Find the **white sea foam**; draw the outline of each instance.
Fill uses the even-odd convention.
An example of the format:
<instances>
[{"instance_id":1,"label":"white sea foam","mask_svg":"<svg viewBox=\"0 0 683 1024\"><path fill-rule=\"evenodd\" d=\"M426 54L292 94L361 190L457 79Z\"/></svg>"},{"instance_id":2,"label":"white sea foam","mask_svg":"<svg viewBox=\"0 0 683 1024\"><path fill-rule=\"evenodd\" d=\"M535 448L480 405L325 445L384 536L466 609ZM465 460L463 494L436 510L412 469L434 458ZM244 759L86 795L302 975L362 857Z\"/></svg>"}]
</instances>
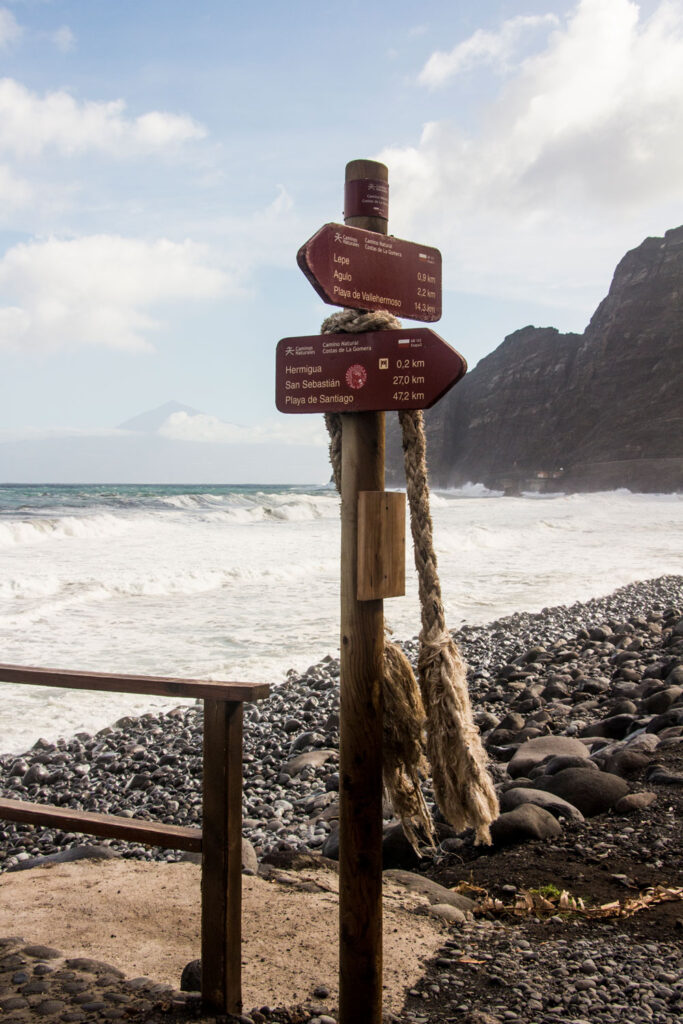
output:
<instances>
[{"instance_id":1,"label":"white sea foam","mask_svg":"<svg viewBox=\"0 0 683 1024\"><path fill-rule=\"evenodd\" d=\"M448 496L451 498L464 498L468 499L483 498L494 498L503 496L503 492L489 489L483 484L479 482L468 482L458 488L439 489L439 494Z\"/></svg>"},{"instance_id":2,"label":"white sea foam","mask_svg":"<svg viewBox=\"0 0 683 1024\"><path fill-rule=\"evenodd\" d=\"M81 517L69 516L53 518L39 518L14 521L0 521L0 547L11 547L17 545L30 545L65 539L94 537L98 538L118 536L128 528L127 521L105 513Z\"/></svg>"},{"instance_id":3,"label":"white sea foam","mask_svg":"<svg viewBox=\"0 0 683 1024\"><path fill-rule=\"evenodd\" d=\"M187 493L174 489L111 489L107 492L53 494L21 495L22 509L0 508L0 531L11 537L0 557L0 660L10 663L168 675L259 680L277 684L290 667L302 670L339 646L339 501L333 490L219 488ZM611 494L502 498L476 484L432 495L434 534L449 626L487 621L515 611L586 599L637 579L683 571L682 496ZM0 707L0 736L6 749L22 750L37 738L107 724L144 699L111 696L106 702L71 693L59 697L3 683ZM409 551L406 596L385 602L385 617L398 636L415 636L420 621L416 580Z\"/></svg>"},{"instance_id":4,"label":"white sea foam","mask_svg":"<svg viewBox=\"0 0 683 1024\"><path fill-rule=\"evenodd\" d=\"M59 590L61 585L58 576L36 576L32 577L0 579L0 601L19 601L34 598L44 598L56 594Z\"/></svg>"}]
</instances>

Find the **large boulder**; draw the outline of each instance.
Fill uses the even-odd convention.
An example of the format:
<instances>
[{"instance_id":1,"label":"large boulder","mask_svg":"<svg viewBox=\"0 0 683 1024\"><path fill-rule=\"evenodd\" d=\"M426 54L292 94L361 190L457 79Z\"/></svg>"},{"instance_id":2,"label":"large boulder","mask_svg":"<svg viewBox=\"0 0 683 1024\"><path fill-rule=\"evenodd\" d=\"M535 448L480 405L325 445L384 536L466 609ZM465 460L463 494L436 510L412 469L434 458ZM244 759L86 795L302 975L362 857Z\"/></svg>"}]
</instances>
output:
<instances>
[{"instance_id":1,"label":"large boulder","mask_svg":"<svg viewBox=\"0 0 683 1024\"><path fill-rule=\"evenodd\" d=\"M567 768L551 776L544 776L536 781L537 788L561 797L576 807L588 818L609 810L624 796L629 792L629 786L622 778L607 772L600 772L590 768Z\"/></svg>"},{"instance_id":2,"label":"large boulder","mask_svg":"<svg viewBox=\"0 0 683 1024\"><path fill-rule=\"evenodd\" d=\"M527 776L532 769L547 759L560 756L573 756L588 758L589 752L585 744L575 738L553 735L549 735L531 739L521 745L508 764L508 772L511 777Z\"/></svg>"},{"instance_id":3,"label":"large boulder","mask_svg":"<svg viewBox=\"0 0 683 1024\"><path fill-rule=\"evenodd\" d=\"M419 874L399 869L388 869L383 871L383 877L405 888L410 892L416 893L427 898L431 904L448 905L455 907L464 912L472 912L475 906L475 902L462 894L453 891Z\"/></svg>"},{"instance_id":4,"label":"large boulder","mask_svg":"<svg viewBox=\"0 0 683 1024\"><path fill-rule=\"evenodd\" d=\"M588 738L594 737L621 740L637 725L638 719L636 714L618 714L590 724L581 729L580 736Z\"/></svg>"},{"instance_id":5,"label":"large boulder","mask_svg":"<svg viewBox=\"0 0 683 1024\"><path fill-rule=\"evenodd\" d=\"M405 834L401 823L387 827L384 831L382 843L382 861L383 869L411 869L418 866L420 862L420 857L411 844Z\"/></svg>"},{"instance_id":6,"label":"large boulder","mask_svg":"<svg viewBox=\"0 0 683 1024\"><path fill-rule=\"evenodd\" d=\"M610 773L625 778L637 775L650 763L652 755L641 749L631 749L627 746L611 754L605 762L605 770Z\"/></svg>"},{"instance_id":7,"label":"large boulder","mask_svg":"<svg viewBox=\"0 0 683 1024\"><path fill-rule=\"evenodd\" d=\"M500 846L554 837L562 833L562 829L555 817L547 811L531 803L522 805L511 811L502 814L492 823L491 830L492 841L494 846Z\"/></svg>"},{"instance_id":8,"label":"large boulder","mask_svg":"<svg viewBox=\"0 0 683 1024\"><path fill-rule=\"evenodd\" d=\"M581 767L592 768L599 770L592 760L587 760L585 751L580 755L562 755L551 758L549 762L545 762L532 774L532 778L540 774L555 774L560 771L572 767Z\"/></svg>"},{"instance_id":9,"label":"large boulder","mask_svg":"<svg viewBox=\"0 0 683 1024\"><path fill-rule=\"evenodd\" d=\"M502 796L500 803L501 810L505 812L511 811L524 804L533 804L547 811L557 818L562 817L578 821L584 821L584 815L574 805L554 794L532 788L518 787L507 790Z\"/></svg>"},{"instance_id":10,"label":"large boulder","mask_svg":"<svg viewBox=\"0 0 683 1024\"><path fill-rule=\"evenodd\" d=\"M419 866L421 859L407 838L400 823L384 828L382 843L382 861L383 869L403 869L409 871ZM339 828L334 828L327 837L321 851L323 856L329 859L339 861ZM450 827L446 827L446 832L452 836L456 834Z\"/></svg>"},{"instance_id":11,"label":"large boulder","mask_svg":"<svg viewBox=\"0 0 683 1024\"><path fill-rule=\"evenodd\" d=\"M681 725L683 725L683 707L671 707L668 711L656 716L647 724L647 732L658 734L669 728Z\"/></svg>"},{"instance_id":12,"label":"large boulder","mask_svg":"<svg viewBox=\"0 0 683 1024\"><path fill-rule=\"evenodd\" d=\"M664 713L680 698L683 693L683 688L679 686L669 686L654 693L642 701L642 708L645 713L658 715Z\"/></svg>"}]
</instances>

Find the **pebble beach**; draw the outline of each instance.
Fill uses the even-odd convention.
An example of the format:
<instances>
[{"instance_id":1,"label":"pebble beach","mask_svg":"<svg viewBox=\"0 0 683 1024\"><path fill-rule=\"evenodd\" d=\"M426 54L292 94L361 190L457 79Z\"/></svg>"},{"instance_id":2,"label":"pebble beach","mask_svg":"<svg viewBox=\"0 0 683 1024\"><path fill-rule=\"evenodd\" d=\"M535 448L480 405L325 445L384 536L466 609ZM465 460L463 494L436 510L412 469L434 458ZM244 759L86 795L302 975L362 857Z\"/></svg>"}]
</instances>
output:
<instances>
[{"instance_id":1,"label":"pebble beach","mask_svg":"<svg viewBox=\"0 0 683 1024\"><path fill-rule=\"evenodd\" d=\"M573 887L557 873L579 863L573 888L584 889L593 866L600 876L602 901L612 885L618 899L657 885L675 893L680 884L680 815L683 786L683 577L664 576L620 588L606 597L505 617L483 626L464 626L454 634L466 659L473 710L489 756L502 807L490 848L473 847L472 836L439 822L439 846L418 860L386 808L384 859L386 870L425 878L453 893L465 878L475 879L500 906L482 910L480 893L471 892L446 920L451 933L393 1021L427 1024L445 1021L515 1022L678 1021L683 1004L680 896L659 901L667 916L653 934L625 929L619 917L576 918L547 909L515 919L510 911L535 870L542 886L552 876L560 889ZM329 656L303 673L292 671L268 699L245 709L243 830L246 872L257 875L277 865L295 868L297 858L335 860L338 853L339 662ZM54 741L40 739L26 753L0 756L0 793L7 797L190 825L201 825L201 707L185 706L168 712L123 718L94 734L82 733ZM65 832L0 822L0 868L8 873L90 853L102 858L168 861L183 856L171 851L86 838ZM26 1021L43 993L22 990L37 974L50 978L49 962L13 943L0 949L0 1004L6 1021ZM242 1020L334 1021L335 1006L312 996L309 1007L257 1007ZM67 1004L61 988L45 1020L110 1020L115 1000L85 1016ZM189 1013L187 998L177 994L170 1012ZM455 905L437 891L425 906ZM415 639L402 642L407 655L415 661L418 645ZM643 909L628 919L644 921L656 911ZM151 1014L155 999L146 998L144 1012Z\"/></svg>"}]
</instances>

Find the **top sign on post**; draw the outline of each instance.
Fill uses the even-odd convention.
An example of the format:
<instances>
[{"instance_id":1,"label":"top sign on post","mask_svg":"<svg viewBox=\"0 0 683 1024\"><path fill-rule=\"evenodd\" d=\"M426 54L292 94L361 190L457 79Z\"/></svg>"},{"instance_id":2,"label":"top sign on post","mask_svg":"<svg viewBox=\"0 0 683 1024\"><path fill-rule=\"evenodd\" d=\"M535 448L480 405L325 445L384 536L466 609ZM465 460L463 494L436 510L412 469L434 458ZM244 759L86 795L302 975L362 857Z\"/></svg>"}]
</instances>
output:
<instances>
[{"instance_id":1,"label":"top sign on post","mask_svg":"<svg viewBox=\"0 0 683 1024\"><path fill-rule=\"evenodd\" d=\"M388 216L389 183L378 179L359 178L345 182L344 215L346 221L353 217L375 217L387 220Z\"/></svg>"},{"instance_id":2,"label":"top sign on post","mask_svg":"<svg viewBox=\"0 0 683 1024\"><path fill-rule=\"evenodd\" d=\"M326 225L302 246L297 255L298 264L322 299L329 304L358 309L388 311L396 316L426 322L437 322L442 314L441 255L437 249L358 228L333 223Z\"/></svg>"}]
</instances>

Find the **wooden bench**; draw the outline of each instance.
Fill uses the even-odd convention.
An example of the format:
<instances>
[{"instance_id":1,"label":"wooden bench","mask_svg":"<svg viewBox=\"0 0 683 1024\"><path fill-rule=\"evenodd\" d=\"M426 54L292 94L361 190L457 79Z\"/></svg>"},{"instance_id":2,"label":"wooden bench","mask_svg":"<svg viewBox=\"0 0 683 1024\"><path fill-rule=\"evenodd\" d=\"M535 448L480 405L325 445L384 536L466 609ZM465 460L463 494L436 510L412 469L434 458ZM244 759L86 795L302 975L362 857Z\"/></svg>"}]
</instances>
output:
<instances>
[{"instance_id":1,"label":"wooden bench","mask_svg":"<svg viewBox=\"0 0 683 1024\"><path fill-rule=\"evenodd\" d=\"M269 692L268 684L219 682L188 679L78 672L0 664L0 681L54 687L203 699L204 713L202 829L170 825L144 820L0 798L0 818L36 825L66 828L70 831L195 852L202 854L202 924L201 929L202 1001L207 1009L222 1013L241 1013L241 892L243 703L265 698Z\"/></svg>"}]
</instances>

